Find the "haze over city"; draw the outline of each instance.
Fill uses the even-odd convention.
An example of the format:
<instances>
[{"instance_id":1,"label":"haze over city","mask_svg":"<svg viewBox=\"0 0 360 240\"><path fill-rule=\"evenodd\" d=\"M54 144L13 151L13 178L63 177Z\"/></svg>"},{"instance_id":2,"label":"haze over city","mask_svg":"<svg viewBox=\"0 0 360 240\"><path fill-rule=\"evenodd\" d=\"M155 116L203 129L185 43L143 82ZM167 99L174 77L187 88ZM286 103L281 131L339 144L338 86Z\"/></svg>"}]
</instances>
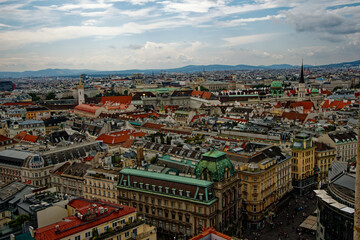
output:
<instances>
[{"instance_id":1,"label":"haze over city","mask_svg":"<svg viewBox=\"0 0 360 240\"><path fill-rule=\"evenodd\" d=\"M36 70L48 68L68 68L104 70L113 70L157 68L162 69L194 64L239 64L266 65L286 63L299 65L301 58L306 59L306 64L316 65L357 60L360 49L360 5L359 1L336 0L326 1L296 0L292 1L280 0L233 1L229 0L178 0L156 1L152 0L40 1L28 0L24 1L0 0L0 71L13 71Z\"/></svg>"}]
</instances>

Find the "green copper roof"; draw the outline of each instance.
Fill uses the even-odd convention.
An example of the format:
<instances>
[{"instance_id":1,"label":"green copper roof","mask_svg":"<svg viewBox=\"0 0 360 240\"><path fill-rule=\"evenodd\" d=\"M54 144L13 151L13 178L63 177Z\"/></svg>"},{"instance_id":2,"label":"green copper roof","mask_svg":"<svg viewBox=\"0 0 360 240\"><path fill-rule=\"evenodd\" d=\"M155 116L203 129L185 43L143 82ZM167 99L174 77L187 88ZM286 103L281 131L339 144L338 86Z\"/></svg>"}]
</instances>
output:
<instances>
[{"instance_id":1,"label":"green copper roof","mask_svg":"<svg viewBox=\"0 0 360 240\"><path fill-rule=\"evenodd\" d=\"M135 169L126 168L120 171L120 173L127 175L137 176L142 177L149 178L166 181L174 182L202 187L208 187L212 185L212 182L204 180L196 179L188 177L185 177L173 175L147 171Z\"/></svg>"},{"instance_id":2,"label":"green copper roof","mask_svg":"<svg viewBox=\"0 0 360 240\"><path fill-rule=\"evenodd\" d=\"M280 81L273 81L270 86L270 88L282 88L282 82Z\"/></svg>"},{"instance_id":3,"label":"green copper roof","mask_svg":"<svg viewBox=\"0 0 360 240\"><path fill-rule=\"evenodd\" d=\"M226 153L219 151L215 149L212 149L212 150L204 154L202 154L202 156L207 157L217 158L222 156L225 155L226 155Z\"/></svg>"},{"instance_id":4,"label":"green copper roof","mask_svg":"<svg viewBox=\"0 0 360 240\"><path fill-rule=\"evenodd\" d=\"M202 155L203 157L197 164L194 170L194 172L197 177L197 178L201 178L204 173L208 176L204 176L207 180L219 182L225 180L225 171L228 167L231 177L235 172L235 171L233 163L226 157L226 153L218 151L214 149Z\"/></svg>"},{"instance_id":5,"label":"green copper roof","mask_svg":"<svg viewBox=\"0 0 360 240\"><path fill-rule=\"evenodd\" d=\"M311 92L314 93L319 93L319 90L314 88L314 90L313 88Z\"/></svg>"}]
</instances>

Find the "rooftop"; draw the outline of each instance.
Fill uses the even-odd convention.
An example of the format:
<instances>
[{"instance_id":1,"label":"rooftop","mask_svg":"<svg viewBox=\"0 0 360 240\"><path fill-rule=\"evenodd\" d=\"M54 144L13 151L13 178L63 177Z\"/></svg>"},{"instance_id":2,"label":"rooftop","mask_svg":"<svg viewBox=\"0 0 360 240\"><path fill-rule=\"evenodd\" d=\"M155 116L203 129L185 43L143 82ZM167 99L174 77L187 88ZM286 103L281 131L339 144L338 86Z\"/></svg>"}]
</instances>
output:
<instances>
[{"instance_id":1,"label":"rooftop","mask_svg":"<svg viewBox=\"0 0 360 240\"><path fill-rule=\"evenodd\" d=\"M74 199L67 205L76 209L75 211L80 214L77 216L72 216L64 218L63 221L40 228L36 230L35 240L50 240L63 239L76 233L81 232L88 229L91 230L98 225L102 224L118 219L131 213L135 212L135 208L120 205L116 204L111 204L106 202L100 201L94 201L83 199ZM99 209L108 209L103 212Z\"/></svg>"},{"instance_id":2,"label":"rooftop","mask_svg":"<svg viewBox=\"0 0 360 240\"><path fill-rule=\"evenodd\" d=\"M184 184L192 185L202 187L208 187L212 185L212 182L208 181L191 178L187 177L172 175L166 174L147 171L140 170L134 169L126 168L122 170L121 169L120 173L128 175L132 175L142 177L156 179L164 181L181 183Z\"/></svg>"}]
</instances>

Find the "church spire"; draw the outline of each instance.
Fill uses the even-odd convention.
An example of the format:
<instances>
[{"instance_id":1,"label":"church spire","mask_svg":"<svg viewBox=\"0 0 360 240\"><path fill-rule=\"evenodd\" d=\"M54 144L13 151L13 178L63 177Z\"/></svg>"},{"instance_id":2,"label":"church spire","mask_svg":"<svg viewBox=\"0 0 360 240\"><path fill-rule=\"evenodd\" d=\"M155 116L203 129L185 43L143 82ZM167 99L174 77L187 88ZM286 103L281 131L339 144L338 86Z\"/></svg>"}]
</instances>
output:
<instances>
[{"instance_id":1,"label":"church spire","mask_svg":"<svg viewBox=\"0 0 360 240\"><path fill-rule=\"evenodd\" d=\"M304 72L303 65L303 61L302 59L301 71L300 75L300 79L299 83L305 83L304 78Z\"/></svg>"},{"instance_id":2,"label":"church spire","mask_svg":"<svg viewBox=\"0 0 360 240\"><path fill-rule=\"evenodd\" d=\"M79 80L78 89L84 89L81 79L81 73L79 76Z\"/></svg>"}]
</instances>

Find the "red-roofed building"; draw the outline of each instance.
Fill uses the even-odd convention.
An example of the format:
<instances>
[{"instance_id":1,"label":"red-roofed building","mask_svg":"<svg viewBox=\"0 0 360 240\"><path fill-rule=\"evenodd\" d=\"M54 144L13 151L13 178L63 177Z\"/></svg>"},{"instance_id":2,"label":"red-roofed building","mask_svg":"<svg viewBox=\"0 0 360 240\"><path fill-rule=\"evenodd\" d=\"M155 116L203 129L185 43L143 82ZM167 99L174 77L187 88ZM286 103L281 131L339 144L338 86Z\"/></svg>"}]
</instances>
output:
<instances>
[{"instance_id":1,"label":"red-roofed building","mask_svg":"<svg viewBox=\"0 0 360 240\"><path fill-rule=\"evenodd\" d=\"M88 104L80 104L76 106L74 110L75 114L81 115L82 116L94 118L98 117L101 113L105 111L106 110L102 107L94 105Z\"/></svg>"},{"instance_id":2,"label":"red-roofed building","mask_svg":"<svg viewBox=\"0 0 360 240\"><path fill-rule=\"evenodd\" d=\"M154 227L151 227L145 224L143 220L137 219L137 214L135 208L117 204L100 201L94 201L83 199L75 199L70 201L67 207L68 211L68 216L61 221L38 229L33 233L35 240L49 240L72 239L76 240L89 239L96 237L100 239L126 239L136 236L136 239L146 240L144 239L156 240L156 231Z\"/></svg>"},{"instance_id":3,"label":"red-roofed building","mask_svg":"<svg viewBox=\"0 0 360 240\"><path fill-rule=\"evenodd\" d=\"M31 102L10 102L2 104L4 106L31 106L36 105L35 103Z\"/></svg>"},{"instance_id":4,"label":"red-roofed building","mask_svg":"<svg viewBox=\"0 0 360 240\"><path fill-rule=\"evenodd\" d=\"M7 137L2 135L0 135L0 149L2 149L6 147L4 146L8 146L14 143L13 139Z\"/></svg>"},{"instance_id":5,"label":"red-roofed building","mask_svg":"<svg viewBox=\"0 0 360 240\"><path fill-rule=\"evenodd\" d=\"M291 103L290 107L293 111L294 110L299 113L309 113L313 112L314 108L314 106L313 102L309 101L299 101L301 102L297 102Z\"/></svg>"},{"instance_id":6,"label":"red-roofed building","mask_svg":"<svg viewBox=\"0 0 360 240\"><path fill-rule=\"evenodd\" d=\"M141 128L141 129L147 133L151 134L152 133L160 132L163 127L165 127L165 125L153 123L148 122L144 124L143 124Z\"/></svg>"},{"instance_id":7,"label":"red-roofed building","mask_svg":"<svg viewBox=\"0 0 360 240\"><path fill-rule=\"evenodd\" d=\"M145 137L146 133L144 132L139 132L132 130L123 130L125 131L112 132L114 133L107 134L103 134L99 136L96 140L97 141L101 141L104 143L111 145L116 145L121 144L127 142L129 139L132 140L139 137Z\"/></svg>"},{"instance_id":8,"label":"red-roofed building","mask_svg":"<svg viewBox=\"0 0 360 240\"><path fill-rule=\"evenodd\" d=\"M107 113L114 113L123 111L128 110L129 106L131 105L132 97L133 96L109 96L107 97L102 97L101 99L101 103L107 111ZM133 109L131 110L134 110L134 106Z\"/></svg>"},{"instance_id":9,"label":"red-roofed building","mask_svg":"<svg viewBox=\"0 0 360 240\"><path fill-rule=\"evenodd\" d=\"M36 136L27 134L22 140L22 142L35 143L38 139L40 137Z\"/></svg>"},{"instance_id":10,"label":"red-roofed building","mask_svg":"<svg viewBox=\"0 0 360 240\"><path fill-rule=\"evenodd\" d=\"M293 112L283 112L281 117L284 119L286 119L292 121L296 121L305 122L306 118L307 118L308 114L303 114L292 111Z\"/></svg>"},{"instance_id":11,"label":"red-roofed building","mask_svg":"<svg viewBox=\"0 0 360 240\"><path fill-rule=\"evenodd\" d=\"M218 240L235 240L238 238L233 238L215 230L215 228L211 227L206 228L202 229L202 233L190 239L191 240L213 240L211 239Z\"/></svg>"}]
</instances>

